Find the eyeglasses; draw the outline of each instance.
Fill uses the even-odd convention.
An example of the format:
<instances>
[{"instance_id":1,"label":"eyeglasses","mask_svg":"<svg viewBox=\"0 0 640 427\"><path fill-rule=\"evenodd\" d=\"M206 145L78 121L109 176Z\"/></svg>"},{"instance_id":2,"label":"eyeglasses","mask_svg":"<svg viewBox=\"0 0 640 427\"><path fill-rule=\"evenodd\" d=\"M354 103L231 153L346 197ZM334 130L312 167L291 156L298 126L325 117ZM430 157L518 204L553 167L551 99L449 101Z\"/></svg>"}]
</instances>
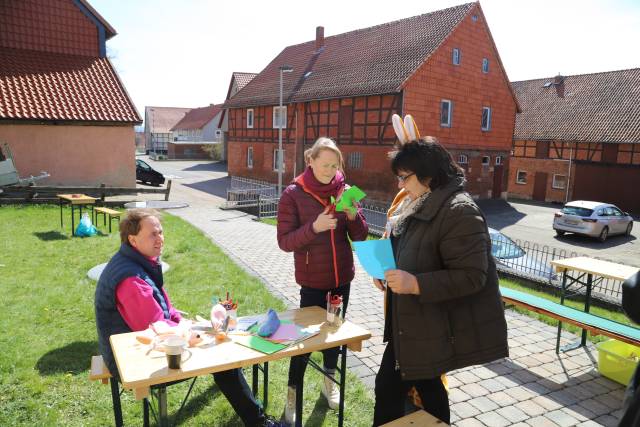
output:
<instances>
[{"instance_id":1,"label":"eyeglasses","mask_svg":"<svg viewBox=\"0 0 640 427\"><path fill-rule=\"evenodd\" d=\"M404 175L397 175L397 178L399 182L405 183L408 178L416 174L414 173L409 173L409 174L402 176Z\"/></svg>"}]
</instances>

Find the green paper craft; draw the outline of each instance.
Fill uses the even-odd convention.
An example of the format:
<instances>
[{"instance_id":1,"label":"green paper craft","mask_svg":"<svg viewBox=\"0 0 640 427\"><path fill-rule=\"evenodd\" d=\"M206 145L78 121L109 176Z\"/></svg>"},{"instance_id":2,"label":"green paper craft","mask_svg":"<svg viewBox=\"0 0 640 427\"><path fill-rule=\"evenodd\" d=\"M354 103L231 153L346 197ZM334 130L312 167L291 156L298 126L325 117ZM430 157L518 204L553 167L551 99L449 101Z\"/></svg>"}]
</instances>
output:
<instances>
[{"instance_id":1,"label":"green paper craft","mask_svg":"<svg viewBox=\"0 0 640 427\"><path fill-rule=\"evenodd\" d=\"M260 337L251 335L232 335L231 337L234 342L243 346L248 347L266 354L271 354L279 351L287 347L286 345L271 342Z\"/></svg>"},{"instance_id":2,"label":"green paper craft","mask_svg":"<svg viewBox=\"0 0 640 427\"><path fill-rule=\"evenodd\" d=\"M357 202L364 198L367 195L363 191L356 186L352 186L342 194L340 198L336 203L336 211L341 212L347 210L352 213L356 213L356 209L353 205L353 201Z\"/></svg>"}]
</instances>

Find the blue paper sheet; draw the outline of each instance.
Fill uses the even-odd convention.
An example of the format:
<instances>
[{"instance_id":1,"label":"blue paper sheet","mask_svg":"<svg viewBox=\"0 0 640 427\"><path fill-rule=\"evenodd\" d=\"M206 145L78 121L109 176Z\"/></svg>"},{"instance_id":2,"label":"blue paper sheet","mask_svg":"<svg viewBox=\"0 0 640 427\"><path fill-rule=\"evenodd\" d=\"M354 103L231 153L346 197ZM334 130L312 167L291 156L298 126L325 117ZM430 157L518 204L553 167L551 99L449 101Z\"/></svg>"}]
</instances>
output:
<instances>
[{"instance_id":1,"label":"blue paper sheet","mask_svg":"<svg viewBox=\"0 0 640 427\"><path fill-rule=\"evenodd\" d=\"M353 242L356 253L361 264L368 274L374 278L380 279L384 279L384 271L396 268L391 243L389 239L382 239L380 240L372 240Z\"/></svg>"}]
</instances>

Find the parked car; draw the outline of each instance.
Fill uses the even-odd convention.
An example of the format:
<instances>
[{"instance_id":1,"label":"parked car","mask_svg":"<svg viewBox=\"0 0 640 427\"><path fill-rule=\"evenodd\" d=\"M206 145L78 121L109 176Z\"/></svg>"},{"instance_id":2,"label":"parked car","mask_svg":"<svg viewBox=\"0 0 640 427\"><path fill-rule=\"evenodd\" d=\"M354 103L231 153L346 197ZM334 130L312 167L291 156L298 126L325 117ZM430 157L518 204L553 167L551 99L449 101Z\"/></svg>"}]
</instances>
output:
<instances>
[{"instance_id":1,"label":"parked car","mask_svg":"<svg viewBox=\"0 0 640 427\"><path fill-rule=\"evenodd\" d=\"M165 181L164 176L159 172L155 170L145 162L139 159L136 159L136 179L144 183L148 183L152 185L162 185Z\"/></svg>"},{"instance_id":2,"label":"parked car","mask_svg":"<svg viewBox=\"0 0 640 427\"><path fill-rule=\"evenodd\" d=\"M557 279L557 275L548 261L548 253L537 250L529 250L529 254L521 247L508 237L493 228L489 228L489 232L492 246L491 251L499 270L505 270L517 275L537 278L546 281Z\"/></svg>"},{"instance_id":3,"label":"parked car","mask_svg":"<svg viewBox=\"0 0 640 427\"><path fill-rule=\"evenodd\" d=\"M573 201L566 204L561 211L554 214L553 227L557 235L561 236L568 232L584 235L597 238L603 243L609 235L619 234L630 235L633 227L633 218L627 213L622 211L614 205L605 203L590 201Z\"/></svg>"}]
</instances>

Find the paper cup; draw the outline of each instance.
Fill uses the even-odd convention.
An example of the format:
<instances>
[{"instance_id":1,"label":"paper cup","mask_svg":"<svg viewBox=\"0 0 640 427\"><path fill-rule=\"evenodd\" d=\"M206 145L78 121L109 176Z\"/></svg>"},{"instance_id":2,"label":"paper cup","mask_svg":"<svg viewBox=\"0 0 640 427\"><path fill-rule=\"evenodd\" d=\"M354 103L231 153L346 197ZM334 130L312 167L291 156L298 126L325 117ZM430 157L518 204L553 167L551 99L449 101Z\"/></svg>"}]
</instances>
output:
<instances>
[{"instance_id":1,"label":"paper cup","mask_svg":"<svg viewBox=\"0 0 640 427\"><path fill-rule=\"evenodd\" d=\"M186 340L182 337L178 336L171 336L166 339L164 344L167 360L167 362L169 369L180 369L182 359L182 355L187 344Z\"/></svg>"}]
</instances>

